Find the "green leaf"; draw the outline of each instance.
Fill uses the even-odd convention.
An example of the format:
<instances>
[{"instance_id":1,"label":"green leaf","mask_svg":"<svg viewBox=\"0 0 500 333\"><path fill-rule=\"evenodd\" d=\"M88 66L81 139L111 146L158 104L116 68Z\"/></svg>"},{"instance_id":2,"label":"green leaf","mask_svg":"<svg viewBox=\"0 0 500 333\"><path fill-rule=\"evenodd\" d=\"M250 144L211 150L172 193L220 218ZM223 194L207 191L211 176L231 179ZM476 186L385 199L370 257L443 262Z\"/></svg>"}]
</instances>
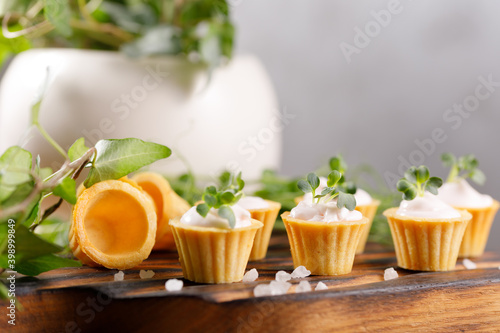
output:
<instances>
[{"instance_id":1,"label":"green leaf","mask_svg":"<svg viewBox=\"0 0 500 333\"><path fill-rule=\"evenodd\" d=\"M215 207L217 205L218 201L216 197L208 193L205 193L203 197L203 199L208 206L211 207Z\"/></svg>"},{"instance_id":2,"label":"green leaf","mask_svg":"<svg viewBox=\"0 0 500 333\"><path fill-rule=\"evenodd\" d=\"M318 176L314 173L309 173L307 176L307 180L311 186L312 190L313 188L314 190L318 188L320 184L320 180Z\"/></svg>"},{"instance_id":3,"label":"green leaf","mask_svg":"<svg viewBox=\"0 0 500 333\"><path fill-rule=\"evenodd\" d=\"M64 178L61 183L56 186L53 191L53 194L65 200L70 203L70 204L75 205L77 200L76 193L76 181L71 178Z\"/></svg>"},{"instance_id":4,"label":"green leaf","mask_svg":"<svg viewBox=\"0 0 500 333\"><path fill-rule=\"evenodd\" d=\"M53 217L51 217L43 221L43 223L38 225L35 232L36 235L50 243L57 245L64 248L69 246L68 234L71 222L69 221Z\"/></svg>"},{"instance_id":5,"label":"green leaf","mask_svg":"<svg viewBox=\"0 0 500 333\"><path fill-rule=\"evenodd\" d=\"M438 188L442 186L443 182L441 178L437 177L431 177L425 184L425 190L435 195L439 194L438 193Z\"/></svg>"},{"instance_id":6,"label":"green leaf","mask_svg":"<svg viewBox=\"0 0 500 333\"><path fill-rule=\"evenodd\" d=\"M59 246L54 245L42 239L29 231L27 227L23 225L17 225L15 234L16 266L25 261L40 256L52 253L56 253L62 250ZM7 268L8 253L3 253L0 257L0 267ZM1 227L4 228L5 224Z\"/></svg>"},{"instance_id":7,"label":"green leaf","mask_svg":"<svg viewBox=\"0 0 500 333\"><path fill-rule=\"evenodd\" d=\"M31 41L24 36L22 36L15 38L7 38L0 32L0 68L2 67L6 60L15 55L31 48ZM9 31L13 32L18 31L23 29L18 23L14 25L9 25ZM5 13L1 11L2 3L0 0L0 17L3 17ZM10 2L15 2L14 0Z\"/></svg>"},{"instance_id":8,"label":"green leaf","mask_svg":"<svg viewBox=\"0 0 500 333\"><path fill-rule=\"evenodd\" d=\"M475 169L477 166L478 168L478 162L474 155L472 154L467 154L469 155L465 155L459 158L458 164L460 169L462 170L469 171Z\"/></svg>"},{"instance_id":9,"label":"green leaf","mask_svg":"<svg viewBox=\"0 0 500 333\"><path fill-rule=\"evenodd\" d=\"M325 188L321 191L321 192L320 196L324 196L329 194L331 193L336 189L332 187L327 187Z\"/></svg>"},{"instance_id":10,"label":"green leaf","mask_svg":"<svg viewBox=\"0 0 500 333\"><path fill-rule=\"evenodd\" d=\"M226 191L222 193L220 197L222 203L225 204L230 204L234 201L235 197L235 196L232 192L228 191Z\"/></svg>"},{"instance_id":11,"label":"green leaf","mask_svg":"<svg viewBox=\"0 0 500 333\"><path fill-rule=\"evenodd\" d=\"M26 227L30 227L33 223L38 221L40 212L40 201L38 201L32 209L26 220L22 222Z\"/></svg>"},{"instance_id":12,"label":"green leaf","mask_svg":"<svg viewBox=\"0 0 500 333\"><path fill-rule=\"evenodd\" d=\"M305 180L300 179L297 183L298 188L305 193L309 193L312 192L312 188L310 184Z\"/></svg>"},{"instance_id":13,"label":"green leaf","mask_svg":"<svg viewBox=\"0 0 500 333\"><path fill-rule=\"evenodd\" d=\"M357 191L357 189L356 185L352 182L348 182L344 184L343 185L344 192L355 195Z\"/></svg>"},{"instance_id":14,"label":"green leaf","mask_svg":"<svg viewBox=\"0 0 500 333\"><path fill-rule=\"evenodd\" d=\"M98 141L95 147L97 151L95 161L84 184L87 188L98 182L110 179L118 179L131 173L160 159L166 158L171 155L171 150L167 147L159 144L148 142L133 138L123 139L102 140Z\"/></svg>"},{"instance_id":15,"label":"green leaf","mask_svg":"<svg viewBox=\"0 0 500 333\"><path fill-rule=\"evenodd\" d=\"M226 205L222 205L218 210L218 212L219 216L228 220L230 228L233 229L236 223L236 219L233 211L230 207Z\"/></svg>"},{"instance_id":16,"label":"green leaf","mask_svg":"<svg viewBox=\"0 0 500 333\"><path fill-rule=\"evenodd\" d=\"M232 175L231 174L229 171L223 171L219 177L220 187L224 189L230 186L231 184Z\"/></svg>"},{"instance_id":17,"label":"green leaf","mask_svg":"<svg viewBox=\"0 0 500 333\"><path fill-rule=\"evenodd\" d=\"M474 169L469 175L471 180L480 185L484 185L486 178L485 174L480 170L478 169Z\"/></svg>"},{"instance_id":18,"label":"green leaf","mask_svg":"<svg viewBox=\"0 0 500 333\"><path fill-rule=\"evenodd\" d=\"M150 28L140 37L135 39L131 42L122 45L121 50L127 55L134 58L153 55L168 54L177 54L182 50L181 45L181 41L179 37L180 33L179 29L173 26L165 25L162 25Z\"/></svg>"},{"instance_id":19,"label":"green leaf","mask_svg":"<svg viewBox=\"0 0 500 333\"><path fill-rule=\"evenodd\" d=\"M236 180L237 182L237 186L238 184L237 189L238 191L242 191L245 185L245 182L240 178L242 177L238 177Z\"/></svg>"},{"instance_id":20,"label":"green leaf","mask_svg":"<svg viewBox=\"0 0 500 333\"><path fill-rule=\"evenodd\" d=\"M418 191L416 186L408 181L407 179L403 178L398 181L397 186L397 190L403 193L403 198L406 200L413 200L417 195Z\"/></svg>"},{"instance_id":21,"label":"green leaf","mask_svg":"<svg viewBox=\"0 0 500 333\"><path fill-rule=\"evenodd\" d=\"M341 155L340 155L330 159L329 163L331 170L335 170L343 174L347 169L347 164Z\"/></svg>"},{"instance_id":22,"label":"green leaf","mask_svg":"<svg viewBox=\"0 0 500 333\"><path fill-rule=\"evenodd\" d=\"M210 209L208 205L205 203L201 203L196 206L196 210L202 217L206 217Z\"/></svg>"},{"instance_id":23,"label":"green leaf","mask_svg":"<svg viewBox=\"0 0 500 333\"><path fill-rule=\"evenodd\" d=\"M422 184L426 182L429 178L430 175L427 167L422 165L423 166L419 166L416 172L416 178L418 183Z\"/></svg>"},{"instance_id":24,"label":"green leaf","mask_svg":"<svg viewBox=\"0 0 500 333\"><path fill-rule=\"evenodd\" d=\"M332 170L328 176L327 182L327 186L329 187L333 187L338 183L342 176L342 175L339 171L335 170Z\"/></svg>"},{"instance_id":25,"label":"green leaf","mask_svg":"<svg viewBox=\"0 0 500 333\"><path fill-rule=\"evenodd\" d=\"M412 166L405 172L404 177L405 178L411 183L416 183L417 181L417 168L413 166Z\"/></svg>"},{"instance_id":26,"label":"green leaf","mask_svg":"<svg viewBox=\"0 0 500 333\"><path fill-rule=\"evenodd\" d=\"M38 172L38 176L43 180L47 178L51 175L53 174L53 170L49 167L43 167L45 168L40 168Z\"/></svg>"},{"instance_id":27,"label":"green leaf","mask_svg":"<svg viewBox=\"0 0 500 333\"><path fill-rule=\"evenodd\" d=\"M52 254L48 254L46 255L40 256L24 261L20 263L16 263L16 270L18 273L30 276L35 276L47 271L60 268L69 267L79 267L83 265L80 262L75 260L63 258Z\"/></svg>"},{"instance_id":28,"label":"green leaf","mask_svg":"<svg viewBox=\"0 0 500 333\"><path fill-rule=\"evenodd\" d=\"M44 10L45 18L52 23L52 24L59 33L65 37L68 37L72 35L72 30L70 25L71 15L71 11L70 6L68 0L44 0Z\"/></svg>"},{"instance_id":29,"label":"green leaf","mask_svg":"<svg viewBox=\"0 0 500 333\"><path fill-rule=\"evenodd\" d=\"M75 141L69 149L68 151L68 155L71 161L72 162L83 156L89 149L85 144L85 138L81 137Z\"/></svg>"},{"instance_id":30,"label":"green leaf","mask_svg":"<svg viewBox=\"0 0 500 333\"><path fill-rule=\"evenodd\" d=\"M30 173L32 166L32 154L18 146L14 146L9 148L8 148L0 158L0 202L6 200L16 189L19 185L29 182L32 178Z\"/></svg>"},{"instance_id":31,"label":"green leaf","mask_svg":"<svg viewBox=\"0 0 500 333\"><path fill-rule=\"evenodd\" d=\"M456 162L456 157L451 153L445 153L441 155L441 159L442 163L445 167L453 167L457 161Z\"/></svg>"},{"instance_id":32,"label":"green leaf","mask_svg":"<svg viewBox=\"0 0 500 333\"><path fill-rule=\"evenodd\" d=\"M403 199L409 201L415 199L418 193L416 189L412 188L409 189L403 193Z\"/></svg>"},{"instance_id":33,"label":"green leaf","mask_svg":"<svg viewBox=\"0 0 500 333\"><path fill-rule=\"evenodd\" d=\"M215 186L208 186L208 188L207 186L205 190L206 192L207 193L212 195L216 195L217 194L217 190Z\"/></svg>"},{"instance_id":34,"label":"green leaf","mask_svg":"<svg viewBox=\"0 0 500 333\"><path fill-rule=\"evenodd\" d=\"M356 205L356 201L354 195L342 192L339 192L339 195L337 201L337 207L340 208L346 207L348 210L352 211L355 209Z\"/></svg>"}]
</instances>

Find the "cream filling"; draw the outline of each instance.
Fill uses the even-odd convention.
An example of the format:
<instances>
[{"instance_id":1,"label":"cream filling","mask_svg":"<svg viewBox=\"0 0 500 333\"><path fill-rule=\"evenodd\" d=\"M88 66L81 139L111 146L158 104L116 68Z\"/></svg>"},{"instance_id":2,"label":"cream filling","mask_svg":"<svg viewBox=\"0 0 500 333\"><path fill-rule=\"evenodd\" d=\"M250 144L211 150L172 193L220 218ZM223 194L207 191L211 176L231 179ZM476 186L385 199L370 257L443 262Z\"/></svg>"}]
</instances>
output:
<instances>
[{"instance_id":1,"label":"cream filling","mask_svg":"<svg viewBox=\"0 0 500 333\"><path fill-rule=\"evenodd\" d=\"M414 199L410 201L404 200L402 201L396 214L400 216L418 217L427 218L440 218L447 219L456 218L461 216L460 212L455 209L434 195L426 191L423 197L418 196Z\"/></svg>"},{"instance_id":2,"label":"cream filling","mask_svg":"<svg viewBox=\"0 0 500 333\"><path fill-rule=\"evenodd\" d=\"M314 203L303 200L290 212L290 217L310 221L329 222L352 221L358 221L362 219L362 214L358 211L350 211L344 207L345 208L338 209L336 200L333 200L326 203Z\"/></svg>"},{"instance_id":3,"label":"cream filling","mask_svg":"<svg viewBox=\"0 0 500 333\"><path fill-rule=\"evenodd\" d=\"M482 194L473 188L464 178L459 181L453 182L448 182L443 185L439 190L438 197L442 200L450 205L457 207L470 208L482 208L491 206L493 204L493 200L491 196Z\"/></svg>"},{"instance_id":4,"label":"cream filling","mask_svg":"<svg viewBox=\"0 0 500 333\"><path fill-rule=\"evenodd\" d=\"M238 201L238 205L244 208L245 209L250 210L265 209L269 208L269 203L265 200L259 197L253 196L245 196Z\"/></svg>"},{"instance_id":5,"label":"cream filling","mask_svg":"<svg viewBox=\"0 0 500 333\"><path fill-rule=\"evenodd\" d=\"M219 216L218 209L211 208L209 212L206 217L201 216L196 210L196 206L191 208L181 217L180 222L187 225L205 227L230 228L228 220ZM245 209L237 204L231 206L236 218L235 228L240 228L247 227L251 225L251 216L249 212Z\"/></svg>"}]
</instances>

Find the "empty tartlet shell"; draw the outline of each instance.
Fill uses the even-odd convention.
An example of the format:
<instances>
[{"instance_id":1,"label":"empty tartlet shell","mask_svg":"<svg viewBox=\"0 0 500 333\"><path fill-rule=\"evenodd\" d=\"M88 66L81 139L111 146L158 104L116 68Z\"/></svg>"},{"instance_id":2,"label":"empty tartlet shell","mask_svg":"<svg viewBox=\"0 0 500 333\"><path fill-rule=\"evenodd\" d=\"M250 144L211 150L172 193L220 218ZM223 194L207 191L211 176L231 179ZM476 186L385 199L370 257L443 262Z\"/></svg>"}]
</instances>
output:
<instances>
[{"instance_id":1,"label":"empty tartlet shell","mask_svg":"<svg viewBox=\"0 0 500 333\"><path fill-rule=\"evenodd\" d=\"M459 257L468 258L478 257L483 254L487 243L491 227L495 218L495 216L500 206L498 201L495 200L491 206L482 208L474 208L454 207L455 209L466 210L473 216L467 227L459 251Z\"/></svg>"},{"instance_id":2,"label":"empty tartlet shell","mask_svg":"<svg viewBox=\"0 0 500 333\"><path fill-rule=\"evenodd\" d=\"M468 224L473 215L464 210L460 210L461 217L447 219L439 218L426 218L403 216L397 215L398 207L387 209L384 213L388 220L395 248L398 264L400 267L411 270L424 271L446 271L453 270L455 267L461 242Z\"/></svg>"},{"instance_id":3,"label":"empty tartlet shell","mask_svg":"<svg viewBox=\"0 0 500 333\"><path fill-rule=\"evenodd\" d=\"M132 181L136 182L153 200L155 204L156 213L158 218L157 222L156 241L153 250L175 250L175 243L173 235L169 225L169 221L174 218L181 216L192 207L172 189L168 181L162 175L151 172L142 172L132 176Z\"/></svg>"},{"instance_id":4,"label":"empty tartlet shell","mask_svg":"<svg viewBox=\"0 0 500 333\"><path fill-rule=\"evenodd\" d=\"M170 225L173 233L184 277L189 280L200 283L229 283L241 281L243 278L253 244L256 232L264 226L260 221L252 219L250 226L246 227L230 229L224 228L193 226L181 223L179 217L170 221Z\"/></svg>"},{"instance_id":5,"label":"empty tartlet shell","mask_svg":"<svg viewBox=\"0 0 500 333\"><path fill-rule=\"evenodd\" d=\"M74 255L83 263L90 266L102 266L113 269L128 269L138 265L149 256L155 242L156 224L156 216L154 204L149 196L140 189L125 181L119 180L108 180L95 184L87 189L81 189L76 204L73 209L71 224L69 232L69 245Z\"/></svg>"},{"instance_id":6,"label":"empty tartlet shell","mask_svg":"<svg viewBox=\"0 0 500 333\"><path fill-rule=\"evenodd\" d=\"M266 200L269 205L269 207L261 209L247 209L250 213L252 218L259 221L263 223L263 228L257 230L253 246L251 252L250 256L250 260L259 260L265 258L268 248L269 243L274 225L279 212L281 208L281 204L277 202Z\"/></svg>"},{"instance_id":7,"label":"empty tartlet shell","mask_svg":"<svg viewBox=\"0 0 500 333\"><path fill-rule=\"evenodd\" d=\"M368 219L363 216L361 220L355 221L325 222L300 220L290 217L290 212L286 212L281 215L287 231L294 267L305 266L314 275L341 275L351 273L357 247L363 232L368 223Z\"/></svg>"}]
</instances>

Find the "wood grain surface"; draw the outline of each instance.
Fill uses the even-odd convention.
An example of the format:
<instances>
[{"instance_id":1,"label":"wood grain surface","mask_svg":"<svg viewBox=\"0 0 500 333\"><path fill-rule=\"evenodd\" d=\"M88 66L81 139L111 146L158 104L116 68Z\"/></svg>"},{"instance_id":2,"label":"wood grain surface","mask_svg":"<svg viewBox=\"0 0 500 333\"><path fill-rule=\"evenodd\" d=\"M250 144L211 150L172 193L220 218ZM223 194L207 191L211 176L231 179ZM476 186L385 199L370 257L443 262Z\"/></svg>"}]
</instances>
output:
<instances>
[{"instance_id":1,"label":"wood grain surface","mask_svg":"<svg viewBox=\"0 0 500 333\"><path fill-rule=\"evenodd\" d=\"M384 269L397 266L394 254L371 245L366 249L371 252L357 256L352 273L336 277L314 276L306 278L314 288L320 280L328 286L328 290L295 294L296 280L292 280L293 286L286 295L254 298L252 290L256 285L273 279L278 270L292 271L293 267L286 236L279 235L272 238L268 257L261 261L249 263L248 268L257 268L260 277L256 282L221 285L201 285L184 280L184 288L179 292L167 292L164 286L166 279L183 277L176 253L156 252L138 268L125 271L125 281L114 282L113 275L118 271L85 267L60 269L42 274L35 278L22 277L17 280L16 291L25 310L17 313L17 325L13 330L3 318L0 323L0 331L27 332L381 332L500 332L500 253L487 253L476 261L478 269L466 270L459 261L455 271L434 273L412 272L397 268L400 278L384 282ZM154 278L140 280L139 269L155 270Z\"/></svg>"}]
</instances>

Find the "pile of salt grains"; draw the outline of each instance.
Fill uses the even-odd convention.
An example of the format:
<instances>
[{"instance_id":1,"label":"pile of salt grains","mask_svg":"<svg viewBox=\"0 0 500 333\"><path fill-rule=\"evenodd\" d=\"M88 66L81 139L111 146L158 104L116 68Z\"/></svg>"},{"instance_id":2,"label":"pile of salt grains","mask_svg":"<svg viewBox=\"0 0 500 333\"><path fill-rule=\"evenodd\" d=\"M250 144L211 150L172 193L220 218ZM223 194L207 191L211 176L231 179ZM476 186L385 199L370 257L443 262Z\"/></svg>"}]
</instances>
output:
<instances>
[{"instance_id":1,"label":"pile of salt grains","mask_svg":"<svg viewBox=\"0 0 500 333\"><path fill-rule=\"evenodd\" d=\"M274 280L267 284L260 284L255 287L253 291L256 297L263 296L281 295L286 294L292 285L288 280L295 279L304 278L310 275L312 273L303 266L298 266L291 274L282 270L277 272ZM178 279L168 279L165 284L165 289L168 291L180 291L183 287L183 281ZM307 292L313 291L309 281L304 280L299 282L295 290L296 293ZM245 273L242 282L251 282L256 281L259 275L257 270L254 268ZM398 278L398 272L392 267L384 270L384 279L386 281ZM154 271L150 270L149 271L141 270L139 275L141 279L147 279L151 278L155 275ZM476 264L468 259L464 259L463 264L467 269L473 269L477 268ZM124 281L124 271L120 271L114 275L114 281ZM329 288L321 281L315 286L315 291L324 290Z\"/></svg>"},{"instance_id":2,"label":"pile of salt grains","mask_svg":"<svg viewBox=\"0 0 500 333\"><path fill-rule=\"evenodd\" d=\"M284 271L278 271L276 274L275 279L268 284L258 284L253 291L255 297L264 296L270 296L286 294L292 285L289 281L292 279L297 279L304 278L310 275L312 273L303 266L298 266L291 274ZM309 281L304 280L299 283L295 289L295 293L308 292L313 291ZM244 275L243 282L254 282L258 277L258 271L254 268L249 271ZM328 289L326 285L322 282L319 282L316 286L315 290L321 290Z\"/></svg>"}]
</instances>

